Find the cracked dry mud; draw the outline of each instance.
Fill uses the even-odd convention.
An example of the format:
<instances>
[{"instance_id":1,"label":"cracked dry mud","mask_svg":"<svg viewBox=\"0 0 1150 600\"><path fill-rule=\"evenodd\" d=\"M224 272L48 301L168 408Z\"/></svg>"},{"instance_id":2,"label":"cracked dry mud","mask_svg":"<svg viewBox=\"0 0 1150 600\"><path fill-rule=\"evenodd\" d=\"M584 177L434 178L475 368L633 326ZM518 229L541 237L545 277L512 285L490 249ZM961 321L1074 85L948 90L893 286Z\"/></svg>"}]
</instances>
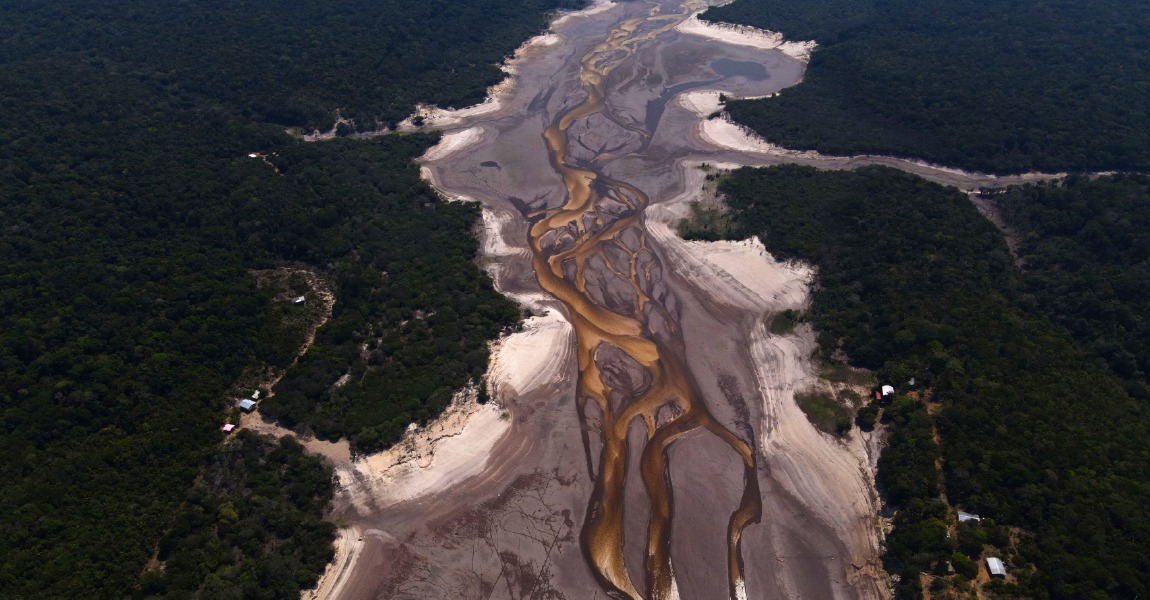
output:
<instances>
[{"instance_id":1,"label":"cracked dry mud","mask_svg":"<svg viewBox=\"0 0 1150 600\"><path fill-rule=\"evenodd\" d=\"M507 416L483 421L491 431L475 466L411 494L381 488L367 466L353 463L339 467L346 485L337 501L336 515L360 532L329 598L690 598L883 598L890 594L876 565L879 534L869 463L861 440L836 441L815 431L793 404L793 389L810 377L810 338L775 338L763 328L763 313L804 306L810 270L776 263L756 242L710 245L682 242L666 226L699 188L698 163L762 164L765 158L715 146L699 134L700 117L675 99L704 89L739 96L766 96L800 81L805 64L780 51L728 44L675 29L706 6L701 2L635 0L562 18L539 47L527 47L515 64L515 80L497 110L445 122L448 140L423 158L424 175L445 195L480 201L484 208L484 263L499 289L538 314L504 344L520 353L497 354L490 385Z\"/></svg>"}]
</instances>

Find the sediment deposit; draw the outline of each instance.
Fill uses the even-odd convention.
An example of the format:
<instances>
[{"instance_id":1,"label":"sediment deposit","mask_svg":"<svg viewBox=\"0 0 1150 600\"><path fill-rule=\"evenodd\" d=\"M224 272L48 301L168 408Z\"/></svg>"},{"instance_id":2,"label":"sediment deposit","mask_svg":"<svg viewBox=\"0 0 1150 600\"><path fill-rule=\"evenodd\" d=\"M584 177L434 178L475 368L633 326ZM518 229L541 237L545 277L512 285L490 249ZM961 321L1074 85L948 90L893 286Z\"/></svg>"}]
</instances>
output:
<instances>
[{"instance_id":1,"label":"sediment deposit","mask_svg":"<svg viewBox=\"0 0 1150 600\"><path fill-rule=\"evenodd\" d=\"M673 227L702 187L701 163L717 168L797 162L830 169L884 163L966 189L1003 185L1027 178L996 178L882 157L829 157L780 149L718 116L720 93L733 97L767 97L801 81L811 44L785 41L772 33L705 26L694 17L706 6L700 1L636 0L565 15L517 54L489 103L461 111L420 110L425 122L446 134L420 161L424 177L448 198L482 203L481 262L499 289L531 313L523 328L496 343L487 383L494 402L482 406L463 394L445 417L386 453L341 464L336 515L351 528L341 539L340 563L328 571L318 598L885 598L891 593L877 562L881 532L869 447L859 438L836 439L815 430L794 403L793 394L817 379L810 360L814 342L809 329L787 336L770 335L764 322L776 311L805 308L814 273L807 265L778 263L757 239L718 243L684 242Z\"/></svg>"}]
</instances>

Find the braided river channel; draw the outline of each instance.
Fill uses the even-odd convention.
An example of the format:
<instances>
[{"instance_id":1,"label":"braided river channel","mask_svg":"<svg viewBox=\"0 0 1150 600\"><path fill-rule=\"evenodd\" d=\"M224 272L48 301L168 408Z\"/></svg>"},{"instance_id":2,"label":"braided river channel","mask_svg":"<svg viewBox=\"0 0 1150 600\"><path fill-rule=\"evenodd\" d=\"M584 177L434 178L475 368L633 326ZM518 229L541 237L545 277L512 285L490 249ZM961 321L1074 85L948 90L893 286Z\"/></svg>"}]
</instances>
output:
<instances>
[{"instance_id":1,"label":"braided river channel","mask_svg":"<svg viewBox=\"0 0 1150 600\"><path fill-rule=\"evenodd\" d=\"M550 31L526 44L508 64L509 78L486 104L458 111L430 111L424 127L444 131L444 138L420 160L424 177L444 196L483 205L481 264L499 289L530 312L523 329L497 342L487 385L495 402L461 409L383 457L340 465L336 517L346 524L339 552L316 597L414 599L441 598L639 599L886 598L891 589L879 562L881 523L873 481L874 443L857 432L838 440L815 430L795 405L794 392L818 378L809 360L815 344L809 330L773 336L765 324L777 311L805 308L814 272L802 264L779 264L758 241L684 242L674 228L707 186L708 169L789 162L835 168L884 163L966 189L1017 183L882 157L837 158L779 150L717 117L720 93L735 97L768 96L802 81L809 45L783 42L764 33L703 25L695 16L707 6L698 0L634 0L597 6L557 18Z\"/></svg>"}]
</instances>

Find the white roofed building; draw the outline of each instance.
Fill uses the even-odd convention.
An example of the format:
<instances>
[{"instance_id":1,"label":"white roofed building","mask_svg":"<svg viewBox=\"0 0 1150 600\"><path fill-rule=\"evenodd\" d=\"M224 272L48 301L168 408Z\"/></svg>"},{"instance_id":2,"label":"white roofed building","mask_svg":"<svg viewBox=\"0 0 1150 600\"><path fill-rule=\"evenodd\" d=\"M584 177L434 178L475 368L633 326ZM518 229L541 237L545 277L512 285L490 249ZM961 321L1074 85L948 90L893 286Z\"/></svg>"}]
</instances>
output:
<instances>
[{"instance_id":1,"label":"white roofed building","mask_svg":"<svg viewBox=\"0 0 1150 600\"><path fill-rule=\"evenodd\" d=\"M962 523L970 521L981 522L981 519L979 515L965 512L963 511L958 511L957 514L958 522Z\"/></svg>"}]
</instances>

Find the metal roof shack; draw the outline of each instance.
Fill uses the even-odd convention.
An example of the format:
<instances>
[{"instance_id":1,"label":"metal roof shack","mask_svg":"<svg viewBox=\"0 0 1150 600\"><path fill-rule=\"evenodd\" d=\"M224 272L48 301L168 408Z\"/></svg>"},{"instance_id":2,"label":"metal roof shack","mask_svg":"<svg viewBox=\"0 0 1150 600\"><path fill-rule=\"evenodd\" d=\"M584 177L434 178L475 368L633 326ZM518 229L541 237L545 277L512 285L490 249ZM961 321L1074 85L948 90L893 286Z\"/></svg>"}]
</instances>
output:
<instances>
[{"instance_id":1,"label":"metal roof shack","mask_svg":"<svg viewBox=\"0 0 1150 600\"><path fill-rule=\"evenodd\" d=\"M229 423L222 425L221 430L229 433L234 430L236 426L233 424Z\"/></svg>"},{"instance_id":2,"label":"metal roof shack","mask_svg":"<svg viewBox=\"0 0 1150 600\"><path fill-rule=\"evenodd\" d=\"M981 522L981 519L979 515L965 512L963 511L958 511L957 514L958 522L961 523L969 521Z\"/></svg>"},{"instance_id":3,"label":"metal roof shack","mask_svg":"<svg viewBox=\"0 0 1150 600\"><path fill-rule=\"evenodd\" d=\"M986 562L989 572L992 577L1006 577L1006 569L1002 559L995 557L987 557Z\"/></svg>"},{"instance_id":4,"label":"metal roof shack","mask_svg":"<svg viewBox=\"0 0 1150 600\"><path fill-rule=\"evenodd\" d=\"M305 302L306 298L305 296L297 296L292 299L293 304L302 304Z\"/></svg>"},{"instance_id":5,"label":"metal roof shack","mask_svg":"<svg viewBox=\"0 0 1150 600\"><path fill-rule=\"evenodd\" d=\"M884 385L881 387L882 395L885 396L892 395L895 391L894 387L889 385Z\"/></svg>"},{"instance_id":6,"label":"metal roof shack","mask_svg":"<svg viewBox=\"0 0 1150 600\"><path fill-rule=\"evenodd\" d=\"M249 412L255 408L256 402L252 400L248 399L244 399L239 403L239 407L245 412Z\"/></svg>"}]
</instances>

